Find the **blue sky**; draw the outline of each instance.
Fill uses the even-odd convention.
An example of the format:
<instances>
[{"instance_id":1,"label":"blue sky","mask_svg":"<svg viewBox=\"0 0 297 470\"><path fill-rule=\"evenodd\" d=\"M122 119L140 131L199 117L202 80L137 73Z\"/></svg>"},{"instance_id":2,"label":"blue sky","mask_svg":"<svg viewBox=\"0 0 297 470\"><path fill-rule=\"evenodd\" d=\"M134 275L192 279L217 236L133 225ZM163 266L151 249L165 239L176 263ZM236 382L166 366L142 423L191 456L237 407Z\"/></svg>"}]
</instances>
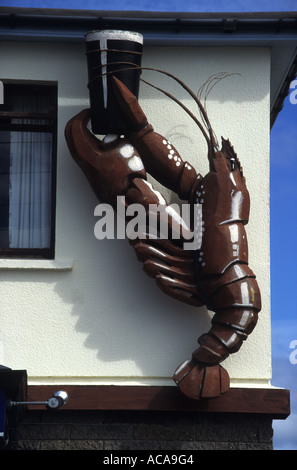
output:
<instances>
[{"instance_id":1,"label":"blue sky","mask_svg":"<svg viewBox=\"0 0 297 470\"><path fill-rule=\"evenodd\" d=\"M154 11L175 11L208 12L237 11L235 12L258 11L296 11L296 0L220 0L210 0L206 1L192 0L185 1L181 0L113 0L111 4L107 4L106 0L13 0L0 0L0 6L30 7L35 8L91 9L96 10L131 10Z\"/></svg>"},{"instance_id":2,"label":"blue sky","mask_svg":"<svg viewBox=\"0 0 297 470\"><path fill-rule=\"evenodd\" d=\"M273 370L272 385L280 386L291 390L291 415L286 421L274 421L274 448L284 450L297 450L297 364L290 364L290 354L294 352L290 347L291 342L297 339L297 326L296 303L293 295L297 287L296 261L297 249L296 239L297 229L296 209L297 201L297 149L296 140L297 118L297 94L297 80L296 87L291 89L291 93L286 99L284 108L279 115L271 133L271 288L272 310L272 360ZM0 0L0 6L13 6L18 7L108 10L176 11L211 12L282 11L297 11L297 0L210 0L206 1L192 0L157 0L113 0L112 6L101 0Z\"/></svg>"},{"instance_id":3,"label":"blue sky","mask_svg":"<svg viewBox=\"0 0 297 470\"><path fill-rule=\"evenodd\" d=\"M297 232L297 221L294 216L297 199L297 150L296 146L297 106L294 90L297 90L297 79L296 88L292 88L290 94L287 98L283 109L279 115L271 133L271 269L271 294L272 316L272 369L273 373L272 384L276 386L280 386L291 390L291 416L285 421L274 422L275 446L281 449L297 450L297 364L291 364L289 358L293 351L290 347L290 343L297 338L297 324L296 305L292 296L296 288L296 269L294 264L297 258L296 236Z\"/></svg>"}]
</instances>

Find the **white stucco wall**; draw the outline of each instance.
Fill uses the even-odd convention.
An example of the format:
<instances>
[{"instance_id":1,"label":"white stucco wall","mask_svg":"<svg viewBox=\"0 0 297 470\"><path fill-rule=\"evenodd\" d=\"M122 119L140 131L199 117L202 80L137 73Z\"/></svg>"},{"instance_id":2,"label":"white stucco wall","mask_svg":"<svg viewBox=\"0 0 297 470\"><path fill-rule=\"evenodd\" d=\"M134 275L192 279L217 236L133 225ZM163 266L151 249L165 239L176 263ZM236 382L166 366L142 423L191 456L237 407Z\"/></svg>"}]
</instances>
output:
<instances>
[{"instance_id":1,"label":"white stucco wall","mask_svg":"<svg viewBox=\"0 0 297 470\"><path fill-rule=\"evenodd\" d=\"M174 385L171 377L176 367L191 355L197 347L196 339L210 328L210 316L204 308L198 309L179 302L167 296L157 288L153 280L144 274L133 250L126 240L97 240L93 233L95 222L94 211L97 201L81 171L71 159L64 137L64 128L67 121L80 110L88 106L87 71L84 45L19 43L2 43L0 51L1 79L41 80L58 82L59 110L56 251L56 262L0 260L1 291L0 300L1 329L0 334L0 363L15 369L27 369L30 383L162 384ZM207 102L207 109L216 134L230 139L242 163L251 197L251 217L247 229L249 244L250 265L256 274L261 289L263 306L257 327L238 353L228 358L224 364L230 375L232 386L267 386L270 378L270 310L269 265L269 101L270 55L268 48L167 48L144 47L143 65L167 70L181 78L195 91L213 74L222 71L239 74L223 80L211 93ZM174 103L142 83L140 93L140 101L156 131L162 134L176 146L184 160L189 160L203 175L209 170L205 143L198 129L189 117ZM195 106L182 90L167 78L145 71L142 76L168 89L196 111ZM164 194L171 203L171 195L165 190Z\"/></svg>"}]
</instances>

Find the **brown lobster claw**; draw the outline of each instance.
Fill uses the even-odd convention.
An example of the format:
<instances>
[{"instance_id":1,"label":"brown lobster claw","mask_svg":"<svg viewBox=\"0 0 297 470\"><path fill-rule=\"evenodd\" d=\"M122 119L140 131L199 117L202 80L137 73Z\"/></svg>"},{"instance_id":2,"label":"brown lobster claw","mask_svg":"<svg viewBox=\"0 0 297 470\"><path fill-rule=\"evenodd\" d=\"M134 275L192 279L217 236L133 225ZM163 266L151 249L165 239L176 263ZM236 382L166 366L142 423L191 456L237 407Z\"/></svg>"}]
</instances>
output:
<instances>
[{"instance_id":1,"label":"brown lobster claw","mask_svg":"<svg viewBox=\"0 0 297 470\"><path fill-rule=\"evenodd\" d=\"M187 162L184 162L176 148L163 136L154 131L152 125L148 123L147 119L136 98L121 81L113 77L114 88L123 113L129 123L129 127L136 130L128 134L130 141L140 153L147 171L150 174L158 181L166 187L173 191L182 199L189 199L192 187L197 177L197 173L194 167Z\"/></svg>"},{"instance_id":2,"label":"brown lobster claw","mask_svg":"<svg viewBox=\"0 0 297 470\"><path fill-rule=\"evenodd\" d=\"M146 172L141 159L136 149L131 145L130 141L119 136L107 136L101 141L90 132L87 126L90 119L90 110L85 109L71 119L67 124L65 130L65 136L68 146L73 158L83 171L87 178L94 192L100 201L111 204L115 208L117 196L126 194L132 177L146 178Z\"/></svg>"},{"instance_id":3,"label":"brown lobster claw","mask_svg":"<svg viewBox=\"0 0 297 470\"><path fill-rule=\"evenodd\" d=\"M145 208L147 218L145 222L148 226L141 228L147 233L140 233L138 238L129 240L137 254L138 258L144 260L144 269L148 274L156 279L158 285L165 293L187 303L201 306L203 302L199 297L195 282L195 275L193 261L191 255L185 256L183 251L178 245L182 244L185 234L188 240L191 235L190 229L175 209L168 206L165 199L146 179L146 172L139 154L129 139L116 136L108 136L101 141L91 133L87 127L90 116L89 110L83 110L68 122L65 129L65 135L68 146L73 158L83 171L100 202L111 204L116 209L118 196L124 196L126 208L132 204L139 204ZM164 238L155 241L155 234L151 237L149 222L151 216L156 216L159 226L162 226L162 220L167 225L169 238L175 238L176 244Z\"/></svg>"}]
</instances>

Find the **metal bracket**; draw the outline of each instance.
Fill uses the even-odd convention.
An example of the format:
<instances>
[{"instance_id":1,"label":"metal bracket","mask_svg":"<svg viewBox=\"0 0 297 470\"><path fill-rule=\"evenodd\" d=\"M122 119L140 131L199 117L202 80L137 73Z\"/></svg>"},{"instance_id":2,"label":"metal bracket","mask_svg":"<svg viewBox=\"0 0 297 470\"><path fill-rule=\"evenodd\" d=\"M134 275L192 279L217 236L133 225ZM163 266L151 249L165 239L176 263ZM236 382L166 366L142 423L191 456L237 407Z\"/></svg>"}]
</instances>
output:
<instances>
[{"instance_id":1,"label":"metal bracket","mask_svg":"<svg viewBox=\"0 0 297 470\"><path fill-rule=\"evenodd\" d=\"M58 391L54 393L52 397L45 401L31 401L33 402L27 401L11 401L7 404L11 407L14 406L20 406L25 405L23 406L40 405L44 405L49 409L55 410L67 404L68 400L68 394L64 391Z\"/></svg>"}]
</instances>

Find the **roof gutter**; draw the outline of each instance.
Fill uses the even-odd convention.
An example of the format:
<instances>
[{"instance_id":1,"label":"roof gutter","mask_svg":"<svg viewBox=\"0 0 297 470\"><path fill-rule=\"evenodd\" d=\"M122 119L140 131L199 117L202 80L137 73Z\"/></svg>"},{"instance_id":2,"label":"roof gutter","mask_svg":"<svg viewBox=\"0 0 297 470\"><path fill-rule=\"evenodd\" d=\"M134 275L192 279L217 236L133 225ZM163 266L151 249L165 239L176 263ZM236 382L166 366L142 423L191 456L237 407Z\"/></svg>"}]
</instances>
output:
<instances>
[{"instance_id":1,"label":"roof gutter","mask_svg":"<svg viewBox=\"0 0 297 470\"><path fill-rule=\"evenodd\" d=\"M143 34L145 43L149 45L201 45L212 42L219 42L223 39L225 45L236 40L239 44L248 42L253 43L261 41L265 42L283 38L294 40L297 36L297 16L296 12L265 13L188 13L117 11L60 10L59 10L0 7L0 40L44 41L73 42L80 42L84 40L85 33L91 30L102 29L126 29L135 30Z\"/></svg>"}]
</instances>

